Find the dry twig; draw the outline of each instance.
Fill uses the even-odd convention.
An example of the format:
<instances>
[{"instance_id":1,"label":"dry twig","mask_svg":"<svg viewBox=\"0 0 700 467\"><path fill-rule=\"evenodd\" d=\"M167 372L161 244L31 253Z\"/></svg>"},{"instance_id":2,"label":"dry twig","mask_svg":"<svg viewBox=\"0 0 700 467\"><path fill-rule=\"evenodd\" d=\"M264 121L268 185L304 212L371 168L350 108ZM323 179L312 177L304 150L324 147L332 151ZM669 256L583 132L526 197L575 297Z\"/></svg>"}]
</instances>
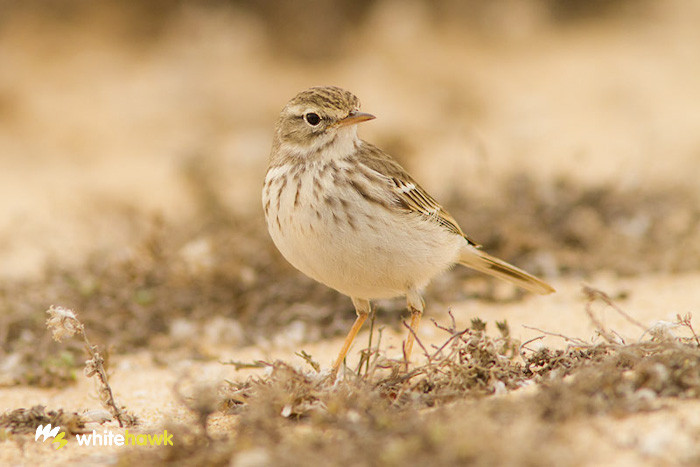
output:
<instances>
[{"instance_id":1,"label":"dry twig","mask_svg":"<svg viewBox=\"0 0 700 467\"><path fill-rule=\"evenodd\" d=\"M677 314L677 322L678 324L689 328L695 340L699 348L700 346L700 339L696 333L693 327L691 322L692 318L692 313L688 313L684 315Z\"/></svg>"},{"instance_id":2,"label":"dry twig","mask_svg":"<svg viewBox=\"0 0 700 467\"><path fill-rule=\"evenodd\" d=\"M135 417L116 404L104 365L104 359L98 351L96 345L92 345L87 336L84 325L78 319L76 314L71 310L61 307L51 306L47 311L49 318L46 322L47 327L51 330L54 340L61 342L64 337L70 337L77 333L82 336L86 350L91 358L85 362L84 374L88 377L97 376L99 383L98 389L101 402L118 421L120 427L134 425L137 421Z\"/></svg>"},{"instance_id":3,"label":"dry twig","mask_svg":"<svg viewBox=\"0 0 700 467\"><path fill-rule=\"evenodd\" d=\"M313 361L313 357L304 350L301 350L301 351L294 354L300 357L308 364L312 367L312 369L318 373L320 373L320 364L314 360Z\"/></svg>"},{"instance_id":4,"label":"dry twig","mask_svg":"<svg viewBox=\"0 0 700 467\"><path fill-rule=\"evenodd\" d=\"M549 336L558 337L563 339L567 342L571 342L578 346L585 347L589 347L592 345L578 338L574 338L567 336L563 334L546 331L536 327L526 326L528 325L521 325L527 329L534 330ZM529 343L530 341L526 342Z\"/></svg>"},{"instance_id":5,"label":"dry twig","mask_svg":"<svg viewBox=\"0 0 700 467\"><path fill-rule=\"evenodd\" d=\"M646 331L647 327L634 318L615 304L611 297L601 290L592 288L592 287L584 285L582 289L584 294L586 295L590 303L596 299L600 299L607 305L617 312L631 323Z\"/></svg>"}]
</instances>

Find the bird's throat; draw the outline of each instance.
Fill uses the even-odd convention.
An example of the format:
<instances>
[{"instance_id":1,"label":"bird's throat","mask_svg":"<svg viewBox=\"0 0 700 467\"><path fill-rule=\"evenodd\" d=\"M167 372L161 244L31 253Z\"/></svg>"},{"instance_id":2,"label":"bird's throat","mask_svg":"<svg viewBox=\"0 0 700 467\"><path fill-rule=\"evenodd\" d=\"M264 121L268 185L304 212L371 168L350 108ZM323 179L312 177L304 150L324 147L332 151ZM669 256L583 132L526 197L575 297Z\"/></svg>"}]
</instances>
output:
<instances>
[{"instance_id":1,"label":"bird's throat","mask_svg":"<svg viewBox=\"0 0 700 467\"><path fill-rule=\"evenodd\" d=\"M303 146L287 141L281 141L279 153L284 154L289 159L306 162L315 161L325 161L342 159L356 152L362 143L357 134L356 126L340 128L330 134L318 136L309 146Z\"/></svg>"}]
</instances>

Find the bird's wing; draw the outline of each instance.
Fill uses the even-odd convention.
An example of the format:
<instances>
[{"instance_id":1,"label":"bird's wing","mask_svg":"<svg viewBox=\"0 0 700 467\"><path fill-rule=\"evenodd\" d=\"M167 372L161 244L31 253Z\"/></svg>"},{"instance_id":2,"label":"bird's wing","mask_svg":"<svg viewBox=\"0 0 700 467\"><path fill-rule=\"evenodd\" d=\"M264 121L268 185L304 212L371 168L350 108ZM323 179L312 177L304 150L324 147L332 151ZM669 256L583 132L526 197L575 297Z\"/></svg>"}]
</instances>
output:
<instances>
[{"instance_id":1,"label":"bird's wing","mask_svg":"<svg viewBox=\"0 0 700 467\"><path fill-rule=\"evenodd\" d=\"M394 186L392 188L404 207L410 211L419 213L433 220L454 233L464 236L464 234L454 218L439 205L427 192L414 182L403 178L394 177L390 177Z\"/></svg>"},{"instance_id":2,"label":"bird's wing","mask_svg":"<svg viewBox=\"0 0 700 467\"><path fill-rule=\"evenodd\" d=\"M479 247L476 243L466 236L459 226L456 220L426 191L395 161L375 147L365 143L364 154L360 161L363 165L388 179L390 187L396 196L401 207L410 212L418 213L442 226L448 230L463 237L472 245Z\"/></svg>"}]
</instances>

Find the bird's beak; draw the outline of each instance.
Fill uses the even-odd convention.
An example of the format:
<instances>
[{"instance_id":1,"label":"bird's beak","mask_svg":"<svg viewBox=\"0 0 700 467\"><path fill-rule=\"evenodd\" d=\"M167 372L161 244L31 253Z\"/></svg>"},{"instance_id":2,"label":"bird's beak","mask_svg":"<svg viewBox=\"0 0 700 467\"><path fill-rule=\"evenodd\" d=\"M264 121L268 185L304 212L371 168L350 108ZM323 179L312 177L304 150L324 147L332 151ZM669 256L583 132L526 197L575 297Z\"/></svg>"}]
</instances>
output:
<instances>
[{"instance_id":1,"label":"bird's beak","mask_svg":"<svg viewBox=\"0 0 700 467\"><path fill-rule=\"evenodd\" d=\"M374 115L367 113L356 111L352 111L348 116L338 121L338 126L345 126L359 123L377 118Z\"/></svg>"}]
</instances>

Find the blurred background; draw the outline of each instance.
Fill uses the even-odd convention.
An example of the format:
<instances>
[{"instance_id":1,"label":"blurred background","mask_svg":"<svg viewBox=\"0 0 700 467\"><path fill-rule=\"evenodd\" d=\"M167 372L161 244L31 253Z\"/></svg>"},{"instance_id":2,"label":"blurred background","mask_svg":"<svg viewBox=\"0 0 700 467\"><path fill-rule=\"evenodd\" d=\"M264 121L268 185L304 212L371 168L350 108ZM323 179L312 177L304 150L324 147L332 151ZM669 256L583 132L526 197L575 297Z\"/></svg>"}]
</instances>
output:
<instances>
[{"instance_id":1,"label":"blurred background","mask_svg":"<svg viewBox=\"0 0 700 467\"><path fill-rule=\"evenodd\" d=\"M125 242L127 226L119 224L125 208L185 218L193 209L191 192L183 185L183 168L209 171L219 199L234 213L260 216L258 198L275 119L283 104L299 91L313 85L335 84L352 90L378 119L362 128L362 136L382 146L404 163L440 201L460 193L482 203L504 196L499 184L514 174L531 176L536 184L566 177L582 184L646 190L653 186L695 188L700 168L700 77L700 6L691 1L654 2L621 0L375 1L250 1L106 1L56 0L0 1L0 274L20 277L43 270L48 257L79 263L86 252ZM460 219L468 233L480 229L464 214Z\"/></svg>"},{"instance_id":2,"label":"blurred background","mask_svg":"<svg viewBox=\"0 0 700 467\"><path fill-rule=\"evenodd\" d=\"M266 235L259 199L275 120L283 105L299 91L314 85L334 84L352 90L377 119L362 126L360 135L391 153L454 214L466 232L493 252L545 276L589 277L602 271L622 275L697 270L700 265L698 182L700 167L700 3L686 0L587 0L291 1L0 0L0 263L6 343L13 342L30 323L42 323L42 306L58 302L94 316L107 335L122 325L104 323L104 313L149 314L152 325L130 330L130 342L150 342L155 331L173 334L171 315L235 317L242 326L285 326L297 319L326 323L322 330L341 334L352 317L349 301L306 280L283 262ZM440 280L427 292L448 300L487 293L465 269Z\"/></svg>"}]
</instances>

